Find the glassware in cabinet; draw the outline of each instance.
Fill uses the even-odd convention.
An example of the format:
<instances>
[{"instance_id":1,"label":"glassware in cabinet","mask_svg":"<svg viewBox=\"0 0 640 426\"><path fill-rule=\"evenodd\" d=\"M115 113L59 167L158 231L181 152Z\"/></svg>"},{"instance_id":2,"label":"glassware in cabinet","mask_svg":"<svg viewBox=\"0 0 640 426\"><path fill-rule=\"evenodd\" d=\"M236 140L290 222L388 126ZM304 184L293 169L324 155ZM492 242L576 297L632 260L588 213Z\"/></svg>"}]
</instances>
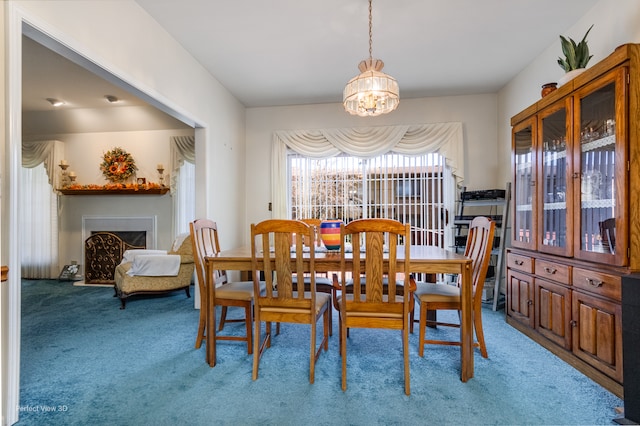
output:
<instances>
[{"instance_id":1,"label":"glassware in cabinet","mask_svg":"<svg viewBox=\"0 0 640 426\"><path fill-rule=\"evenodd\" d=\"M574 247L575 256L579 258L617 265L626 265L626 245L624 241L617 241L616 234L626 235L624 213L626 210L626 198L615 189L625 178L627 158L624 148L619 142L626 139L624 126L617 126L622 120L622 111L626 103L624 86L626 78L626 68L621 68L608 74L586 87L577 94L576 122L579 133L575 136L579 141L575 157L579 162L575 173L577 205L580 209L576 219L575 229L577 241Z\"/></svg>"},{"instance_id":2,"label":"glassware in cabinet","mask_svg":"<svg viewBox=\"0 0 640 426\"><path fill-rule=\"evenodd\" d=\"M544 252L567 256L572 256L572 205L571 198L572 190L570 177L572 173L568 143L571 139L571 130L568 119L571 109L570 98L550 106L539 114L540 154L538 177L538 198L541 208L538 218L537 249Z\"/></svg>"},{"instance_id":3,"label":"glassware in cabinet","mask_svg":"<svg viewBox=\"0 0 640 426\"><path fill-rule=\"evenodd\" d=\"M536 122L532 117L513 128L513 159L514 163L513 176L513 216L512 243L513 247L530 248L535 248L536 207L535 174L536 155L535 146Z\"/></svg>"}]
</instances>

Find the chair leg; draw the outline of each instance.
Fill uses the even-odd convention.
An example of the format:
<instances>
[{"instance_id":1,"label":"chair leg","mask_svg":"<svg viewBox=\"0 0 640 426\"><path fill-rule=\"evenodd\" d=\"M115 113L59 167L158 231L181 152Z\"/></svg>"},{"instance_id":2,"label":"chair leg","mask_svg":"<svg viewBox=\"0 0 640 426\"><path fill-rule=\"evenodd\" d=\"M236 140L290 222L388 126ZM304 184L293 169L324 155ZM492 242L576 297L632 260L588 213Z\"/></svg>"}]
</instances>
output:
<instances>
[{"instance_id":1,"label":"chair leg","mask_svg":"<svg viewBox=\"0 0 640 426\"><path fill-rule=\"evenodd\" d=\"M252 325L253 327L252 320L252 305L246 305L245 308L245 321L247 341L247 345L248 355L252 354L252 349L253 345L252 338Z\"/></svg>"},{"instance_id":2,"label":"chair leg","mask_svg":"<svg viewBox=\"0 0 640 426\"><path fill-rule=\"evenodd\" d=\"M332 307L330 303L324 314L324 323L323 327L324 343L324 352L328 351L328 340L331 335L332 325L332 315L331 313Z\"/></svg>"},{"instance_id":3,"label":"chair leg","mask_svg":"<svg viewBox=\"0 0 640 426\"><path fill-rule=\"evenodd\" d=\"M347 330L344 323L341 319L340 340L340 347L342 362L342 378L341 380L342 390L346 392L347 386L347 380L346 373L347 375L346 345L346 338Z\"/></svg>"},{"instance_id":4,"label":"chair leg","mask_svg":"<svg viewBox=\"0 0 640 426\"><path fill-rule=\"evenodd\" d=\"M311 326L310 345L310 374L309 379L310 385L314 383L315 374L316 342L316 321L312 320Z\"/></svg>"},{"instance_id":5,"label":"chair leg","mask_svg":"<svg viewBox=\"0 0 640 426\"><path fill-rule=\"evenodd\" d=\"M402 331L403 337L403 347L404 367L404 371L405 393L406 395L410 395L410 375L409 352L409 331L405 324L405 326Z\"/></svg>"},{"instance_id":6,"label":"chair leg","mask_svg":"<svg viewBox=\"0 0 640 426\"><path fill-rule=\"evenodd\" d=\"M410 333L412 334L414 333L414 329L415 311L415 303L413 307L413 308L410 312L409 317L410 315L410 323L409 325L410 329Z\"/></svg>"},{"instance_id":7,"label":"chair leg","mask_svg":"<svg viewBox=\"0 0 640 426\"><path fill-rule=\"evenodd\" d=\"M485 342L483 330L481 312L481 308L479 309L474 309L473 316L473 321L476 335L480 349L482 357L484 358L488 358L488 355Z\"/></svg>"},{"instance_id":8,"label":"chair leg","mask_svg":"<svg viewBox=\"0 0 640 426\"><path fill-rule=\"evenodd\" d=\"M421 303L420 306L419 332L419 346L418 351L420 357L424 357L425 334L426 332L427 307L426 304Z\"/></svg>"},{"instance_id":9,"label":"chair leg","mask_svg":"<svg viewBox=\"0 0 640 426\"><path fill-rule=\"evenodd\" d=\"M196 349L200 349L202 342L205 337L205 333L206 319L205 310L201 308L200 310L200 314L199 323L196 341L195 346Z\"/></svg>"},{"instance_id":10,"label":"chair leg","mask_svg":"<svg viewBox=\"0 0 640 426\"><path fill-rule=\"evenodd\" d=\"M220 321L218 331L222 331L224 327L226 319L227 311L227 306L222 306Z\"/></svg>"},{"instance_id":11,"label":"chair leg","mask_svg":"<svg viewBox=\"0 0 640 426\"><path fill-rule=\"evenodd\" d=\"M260 346L261 342L261 337L260 322L259 315L254 318L255 330L253 336L253 361L252 380L257 380L258 376L258 372L259 362L261 354Z\"/></svg>"}]
</instances>

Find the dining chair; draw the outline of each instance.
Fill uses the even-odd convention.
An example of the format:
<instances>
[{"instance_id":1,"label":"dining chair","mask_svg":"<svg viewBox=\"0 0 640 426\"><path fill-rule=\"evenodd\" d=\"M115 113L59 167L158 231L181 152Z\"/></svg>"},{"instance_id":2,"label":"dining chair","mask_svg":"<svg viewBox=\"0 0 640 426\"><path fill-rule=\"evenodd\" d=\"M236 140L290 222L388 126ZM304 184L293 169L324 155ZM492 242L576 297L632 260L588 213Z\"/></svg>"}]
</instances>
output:
<instances>
[{"instance_id":1,"label":"dining chair","mask_svg":"<svg viewBox=\"0 0 640 426\"><path fill-rule=\"evenodd\" d=\"M310 339L310 363L309 382L314 384L315 370L315 363L323 349L328 350L329 312L331 308L331 295L316 291L314 229L303 222L294 220L270 219L251 226L251 250L254 290L257 294L260 284L260 272L263 273L267 291L255 298L255 334L253 356L253 381L258 378L259 361L265 349L271 346L271 322L309 324L311 328ZM323 336L318 348L316 348L317 321L323 317ZM306 292L304 280L293 281L294 274L300 277L308 273L310 285ZM261 322L266 322L265 338L261 339ZM300 241L308 242L309 252L305 253L304 245Z\"/></svg>"},{"instance_id":2,"label":"dining chair","mask_svg":"<svg viewBox=\"0 0 640 426\"><path fill-rule=\"evenodd\" d=\"M472 300L472 316L477 342L474 342L474 347L479 347L483 357L488 358L482 325L482 293L494 242L495 222L485 216L478 216L473 219L470 225L465 248L464 255L472 259L472 283L473 287ZM458 280L455 284L418 282L416 284L415 298L420 307L419 330L419 356L424 357L424 345L429 344L435 344L461 346L461 341L426 340L426 326L439 326L460 327L460 323L451 323L441 322L427 318L427 311L448 310L457 310L459 315L461 308L461 291Z\"/></svg>"},{"instance_id":3,"label":"dining chair","mask_svg":"<svg viewBox=\"0 0 640 426\"><path fill-rule=\"evenodd\" d=\"M606 253L615 254L616 238L616 227L615 218L609 218L599 223L602 245Z\"/></svg>"},{"instance_id":4,"label":"dining chair","mask_svg":"<svg viewBox=\"0 0 640 426\"><path fill-rule=\"evenodd\" d=\"M252 281L245 281L229 282L226 271L220 270L214 270L208 271L205 264L205 257L214 255L220 252L220 247L216 222L206 219L199 219L190 223L190 230L193 248L195 266L199 285L201 306L200 311L199 323L195 347L200 349L203 339L246 341L248 354L252 353L253 348L252 331L252 314L254 299L254 287ZM240 319L226 320L226 322L244 322L246 326L246 336L216 335L216 330L205 330L206 322L207 288L211 288L214 292L214 302L211 308L215 310L216 306L221 306L222 310L219 332L224 326L227 307L242 307L245 312L244 318Z\"/></svg>"},{"instance_id":5,"label":"dining chair","mask_svg":"<svg viewBox=\"0 0 640 426\"><path fill-rule=\"evenodd\" d=\"M412 287L407 291L398 292L399 282L409 276L410 246L410 226L391 219L360 219L341 226L341 244L343 248L350 239L352 246L352 266L349 270L346 261L349 255L343 249L340 254L341 280L336 283L341 293L336 299L339 312L340 336L340 347L342 362L342 391L347 389L347 331L351 328L373 328L402 330L405 394L410 395L409 345L409 313L412 306L411 297ZM402 253L404 258L403 266L397 262L397 256ZM346 286L350 274L353 284L348 292ZM360 250L361 245L365 250Z\"/></svg>"}]
</instances>

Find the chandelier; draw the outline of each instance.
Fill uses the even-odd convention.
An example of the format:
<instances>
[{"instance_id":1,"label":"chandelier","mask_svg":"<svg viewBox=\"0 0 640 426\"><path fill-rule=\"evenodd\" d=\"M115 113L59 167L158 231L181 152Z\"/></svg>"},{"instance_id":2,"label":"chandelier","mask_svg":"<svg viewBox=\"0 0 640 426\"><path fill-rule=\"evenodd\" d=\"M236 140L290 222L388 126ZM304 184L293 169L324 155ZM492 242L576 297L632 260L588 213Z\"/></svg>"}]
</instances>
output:
<instances>
[{"instance_id":1,"label":"chandelier","mask_svg":"<svg viewBox=\"0 0 640 426\"><path fill-rule=\"evenodd\" d=\"M399 103L399 90L397 82L394 78L386 74L381 71L384 65L384 61L372 58L372 0L369 0L369 58L360 62L358 66L361 73L348 82L343 92L343 103L345 110L351 114L365 117L370 116L376 116L388 113L396 109Z\"/></svg>"}]
</instances>

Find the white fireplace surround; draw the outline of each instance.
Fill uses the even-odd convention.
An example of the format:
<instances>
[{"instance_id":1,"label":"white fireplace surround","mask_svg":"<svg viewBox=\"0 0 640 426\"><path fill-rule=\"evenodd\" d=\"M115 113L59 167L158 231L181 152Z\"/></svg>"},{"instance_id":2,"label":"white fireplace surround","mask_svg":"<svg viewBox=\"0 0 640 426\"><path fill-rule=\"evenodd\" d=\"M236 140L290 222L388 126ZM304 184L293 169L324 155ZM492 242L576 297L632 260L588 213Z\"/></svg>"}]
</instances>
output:
<instances>
[{"instance_id":1,"label":"white fireplace surround","mask_svg":"<svg viewBox=\"0 0 640 426\"><path fill-rule=\"evenodd\" d=\"M88 237L92 236L92 232L104 231L113 232L138 231L146 231L146 249L156 249L157 239L156 240L157 230L157 216L139 216L135 217L113 216L88 216L82 215L82 224L83 260L84 258L84 243Z\"/></svg>"}]
</instances>

